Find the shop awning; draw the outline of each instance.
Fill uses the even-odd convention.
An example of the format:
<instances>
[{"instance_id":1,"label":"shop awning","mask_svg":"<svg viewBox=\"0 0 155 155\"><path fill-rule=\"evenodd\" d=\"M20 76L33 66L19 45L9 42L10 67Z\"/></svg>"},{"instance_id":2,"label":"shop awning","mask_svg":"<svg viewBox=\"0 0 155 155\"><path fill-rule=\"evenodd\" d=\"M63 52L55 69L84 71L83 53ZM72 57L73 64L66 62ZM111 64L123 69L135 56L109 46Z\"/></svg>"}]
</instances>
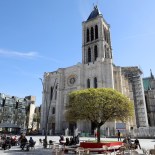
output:
<instances>
[{"instance_id":1,"label":"shop awning","mask_svg":"<svg viewBox=\"0 0 155 155\"><path fill-rule=\"evenodd\" d=\"M0 123L0 128L21 128L19 126L14 124L8 123Z\"/></svg>"}]
</instances>

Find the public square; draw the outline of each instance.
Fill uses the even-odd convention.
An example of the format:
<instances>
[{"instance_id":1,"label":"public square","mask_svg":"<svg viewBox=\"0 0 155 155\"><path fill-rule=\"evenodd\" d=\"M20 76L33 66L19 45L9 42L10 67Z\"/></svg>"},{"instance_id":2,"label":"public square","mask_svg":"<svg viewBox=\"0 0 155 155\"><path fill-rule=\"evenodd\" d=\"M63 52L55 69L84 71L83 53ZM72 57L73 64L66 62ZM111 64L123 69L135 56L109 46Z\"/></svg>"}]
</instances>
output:
<instances>
[{"instance_id":1,"label":"public square","mask_svg":"<svg viewBox=\"0 0 155 155\"><path fill-rule=\"evenodd\" d=\"M22 150L18 147L20 146L14 146L10 148L12 149L8 150L0 150L0 155L28 155L26 154L32 155L36 154L37 155L51 155L55 153L52 153L52 149L50 148L44 149L42 145L40 144L39 143L39 138L44 139L44 136L33 136L33 138L36 142L35 149L29 150L31 151L20 151ZM139 139L141 147L147 149L145 150L153 149L155 144L155 139ZM60 142L59 141L59 136L48 136L48 141L51 140L52 140L56 143ZM96 138L92 137L80 137L81 142L82 141L87 140L90 141L88 140L93 140ZM102 141L117 141L117 138L101 138ZM142 150L139 149L137 150L139 154L143 154ZM27 138L28 140L30 136L26 136Z\"/></svg>"}]
</instances>

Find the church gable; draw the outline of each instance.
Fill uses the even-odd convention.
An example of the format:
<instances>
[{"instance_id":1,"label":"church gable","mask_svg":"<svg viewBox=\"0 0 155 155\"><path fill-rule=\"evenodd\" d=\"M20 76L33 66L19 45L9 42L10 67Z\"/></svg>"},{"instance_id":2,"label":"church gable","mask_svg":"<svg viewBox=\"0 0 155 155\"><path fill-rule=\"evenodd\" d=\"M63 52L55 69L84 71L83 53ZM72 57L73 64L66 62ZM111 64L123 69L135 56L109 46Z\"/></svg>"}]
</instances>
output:
<instances>
[{"instance_id":1,"label":"church gable","mask_svg":"<svg viewBox=\"0 0 155 155\"><path fill-rule=\"evenodd\" d=\"M80 67L77 65L69 67L65 69L64 68L64 73L65 85L65 89L68 89L73 87L77 87L78 83L79 85L80 73Z\"/></svg>"}]
</instances>

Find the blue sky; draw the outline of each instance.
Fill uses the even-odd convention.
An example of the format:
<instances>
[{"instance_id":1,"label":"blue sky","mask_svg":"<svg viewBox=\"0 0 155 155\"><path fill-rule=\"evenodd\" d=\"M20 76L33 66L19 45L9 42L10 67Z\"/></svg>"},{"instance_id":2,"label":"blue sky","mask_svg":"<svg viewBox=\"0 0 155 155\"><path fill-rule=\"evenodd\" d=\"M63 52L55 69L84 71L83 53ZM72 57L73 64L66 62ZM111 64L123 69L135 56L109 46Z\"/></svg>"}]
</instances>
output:
<instances>
[{"instance_id":1,"label":"blue sky","mask_svg":"<svg viewBox=\"0 0 155 155\"><path fill-rule=\"evenodd\" d=\"M37 99L37 105L41 105L42 95L42 86L39 78L43 77L44 72L49 72L57 69L74 65L81 61L82 57L82 21L86 20L93 8L93 3L97 4L105 19L111 25L111 34L114 62L117 66L139 66L143 72L143 77L149 76L151 67L153 73L155 73L155 25L155 10L154 8L155 4L154 0L88 0L38 0L0 0L0 64L1 68L0 72L0 92L14 96L23 97L29 95L34 95Z\"/></svg>"}]
</instances>

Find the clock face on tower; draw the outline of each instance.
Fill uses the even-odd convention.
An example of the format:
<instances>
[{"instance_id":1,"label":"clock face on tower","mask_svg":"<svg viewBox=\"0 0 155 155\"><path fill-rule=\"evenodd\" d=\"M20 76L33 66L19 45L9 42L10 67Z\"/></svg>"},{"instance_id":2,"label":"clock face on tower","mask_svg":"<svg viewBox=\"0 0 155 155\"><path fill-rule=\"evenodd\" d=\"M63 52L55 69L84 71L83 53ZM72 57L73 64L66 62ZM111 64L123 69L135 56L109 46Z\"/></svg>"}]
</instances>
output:
<instances>
[{"instance_id":1,"label":"clock face on tower","mask_svg":"<svg viewBox=\"0 0 155 155\"><path fill-rule=\"evenodd\" d=\"M70 75L67 80L68 85L71 86L75 84L77 79L77 76L75 75Z\"/></svg>"}]
</instances>

